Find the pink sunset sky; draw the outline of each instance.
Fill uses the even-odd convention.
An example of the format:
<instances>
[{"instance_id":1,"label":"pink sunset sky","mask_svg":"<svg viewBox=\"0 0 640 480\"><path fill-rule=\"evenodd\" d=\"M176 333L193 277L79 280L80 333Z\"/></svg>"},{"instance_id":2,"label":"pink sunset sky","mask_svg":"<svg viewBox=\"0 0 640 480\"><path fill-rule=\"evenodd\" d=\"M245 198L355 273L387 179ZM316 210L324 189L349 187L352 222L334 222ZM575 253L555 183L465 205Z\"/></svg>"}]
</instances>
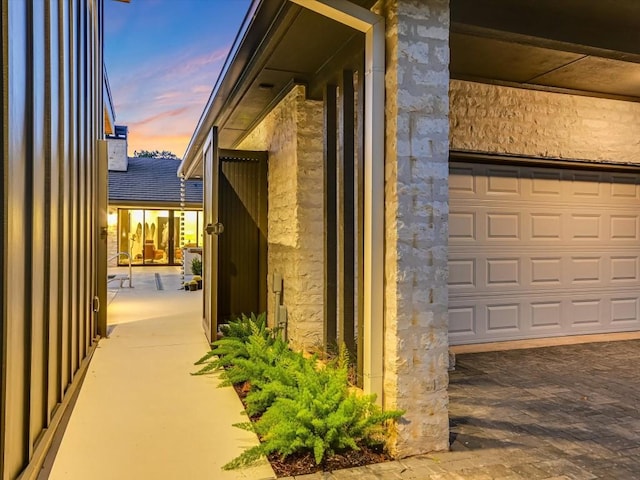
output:
<instances>
[{"instance_id":1,"label":"pink sunset sky","mask_svg":"<svg viewBox=\"0 0 640 480\"><path fill-rule=\"evenodd\" d=\"M129 3L105 1L105 61L116 112L116 124L129 126L128 154L132 156L136 150L168 150L182 157L193 132L250 4L250 0L133 0Z\"/></svg>"}]
</instances>

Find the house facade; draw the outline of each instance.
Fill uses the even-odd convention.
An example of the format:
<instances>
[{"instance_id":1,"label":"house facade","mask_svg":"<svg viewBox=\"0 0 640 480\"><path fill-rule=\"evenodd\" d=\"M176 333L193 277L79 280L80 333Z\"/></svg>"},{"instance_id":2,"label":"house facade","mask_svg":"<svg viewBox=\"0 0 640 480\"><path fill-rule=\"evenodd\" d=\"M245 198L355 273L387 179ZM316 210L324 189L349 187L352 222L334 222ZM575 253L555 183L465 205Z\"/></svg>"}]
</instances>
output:
<instances>
[{"instance_id":1,"label":"house facade","mask_svg":"<svg viewBox=\"0 0 640 480\"><path fill-rule=\"evenodd\" d=\"M638 128L640 88L635 80L640 72L640 5L632 1L617 2L615 8L596 1L566 2L514 2L506 0L419 0L347 1L286 0L274 2L254 2L192 138L178 172L189 175L204 174L205 192L220 175L215 149L268 151L267 312L272 320L285 308L288 339L298 348L327 347L340 340L353 345L365 391L376 393L383 406L407 410L390 443L398 456L448 449L448 349L455 345L640 330L639 215L640 192Z\"/></svg>"},{"instance_id":2,"label":"house facade","mask_svg":"<svg viewBox=\"0 0 640 480\"><path fill-rule=\"evenodd\" d=\"M155 265L181 265L183 260L183 249L197 249L202 247L203 223L202 208L202 181L192 180L182 183L175 173L180 161L172 158L158 158L128 157L121 144L126 144L126 136L119 138L109 138L108 236L107 247L109 265L128 265L128 256L117 253L123 252L129 255L133 266Z\"/></svg>"},{"instance_id":3,"label":"house facade","mask_svg":"<svg viewBox=\"0 0 640 480\"><path fill-rule=\"evenodd\" d=\"M106 245L106 147L103 136L113 131L114 113L102 59L103 25L103 4L101 0L86 0L69 2L1 0L0 4L2 84L0 106L2 113L2 175L0 221L2 226L0 267L0 362L0 478L6 480L36 478L65 412L85 372L101 332L98 320L99 298L105 299L99 280L106 272L99 253Z\"/></svg>"}]
</instances>

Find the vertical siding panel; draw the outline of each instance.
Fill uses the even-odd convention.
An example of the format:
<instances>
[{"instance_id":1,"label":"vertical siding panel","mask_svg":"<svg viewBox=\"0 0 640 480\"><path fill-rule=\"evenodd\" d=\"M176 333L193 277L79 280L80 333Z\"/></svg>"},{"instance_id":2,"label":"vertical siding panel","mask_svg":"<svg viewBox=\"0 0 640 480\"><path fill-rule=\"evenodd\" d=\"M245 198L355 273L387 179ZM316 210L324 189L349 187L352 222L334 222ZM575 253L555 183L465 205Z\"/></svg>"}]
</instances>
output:
<instances>
[{"instance_id":1,"label":"vertical siding panel","mask_svg":"<svg viewBox=\"0 0 640 480\"><path fill-rule=\"evenodd\" d=\"M28 145L31 149L31 154L26 163L28 181L26 203L28 223L26 233L28 254L26 259L27 287L25 302L25 311L30 310L30 403L29 456L31 456L39 435L46 426L46 358L44 292L46 287L44 279L49 265L45 261L45 251L48 247L45 242L47 236L45 214L45 115L44 32L44 4L40 1L31 3L31 67L31 99L32 105L30 110L31 140Z\"/></svg>"},{"instance_id":2,"label":"vertical siding panel","mask_svg":"<svg viewBox=\"0 0 640 480\"><path fill-rule=\"evenodd\" d=\"M0 222L1 227L0 326L0 480L36 477L63 412L57 407L67 404L65 395L73 381L93 342L93 316L90 303L95 287L95 237L96 143L103 131L102 88L102 0L0 0L0 44L2 69L0 107L2 114L2 172Z\"/></svg>"},{"instance_id":3,"label":"vertical siding panel","mask_svg":"<svg viewBox=\"0 0 640 480\"><path fill-rule=\"evenodd\" d=\"M86 178L85 171L86 155L85 148L86 118L85 114L86 100L86 73L84 23L85 2L78 2L77 7L78 16L76 40L77 64L77 86L78 90L77 101L77 116L76 120L77 132L77 178L78 200L77 204L78 210L78 257L82 259L87 258L85 221L86 213ZM79 301L77 346L78 352L78 363L85 355L84 335L84 328L86 316L86 285L85 270L86 262L78 262L78 285Z\"/></svg>"},{"instance_id":4,"label":"vertical siding panel","mask_svg":"<svg viewBox=\"0 0 640 480\"><path fill-rule=\"evenodd\" d=\"M70 84L69 101L70 105L69 126L69 163L68 174L70 189L70 236L69 240L70 260L70 283L69 288L71 313L70 340L70 378L72 379L78 367L78 334L79 312L79 258L82 253L79 247L79 240L78 215L79 205L77 167L78 151L77 147L78 139L78 94L77 71L78 60L77 51L77 0L70 0L69 5L69 28L70 36L69 49Z\"/></svg>"},{"instance_id":5,"label":"vertical siding panel","mask_svg":"<svg viewBox=\"0 0 640 480\"><path fill-rule=\"evenodd\" d=\"M96 277L97 245L96 230L97 206L95 202L96 192L97 139L95 110L88 118L88 133L87 137L88 145L88 173L90 186L88 200L88 242L90 247L92 262L87 262L89 291L88 295L90 304L96 293ZM95 1L91 0L88 3L88 32L87 43L89 64L89 105L97 105L96 82L98 78L95 47L96 35L95 23L96 15ZM95 337L94 321L96 316L91 308L89 308L89 318L87 324L87 346L91 346Z\"/></svg>"},{"instance_id":6,"label":"vertical siding panel","mask_svg":"<svg viewBox=\"0 0 640 480\"><path fill-rule=\"evenodd\" d=\"M48 314L48 336L47 425L49 425L52 416L61 398L60 377L61 362L60 337L60 292L59 288L60 268L60 204L59 200L60 190L60 181L59 128L60 118L59 99L61 94L59 77L60 73L58 55L60 49L58 23L59 19L58 0L48 0L46 5L47 11L47 35L46 56L48 83L50 87L47 93L47 110L48 126L47 139L49 143L47 149L49 156L47 181L48 185L48 193L47 198L48 204L47 213L49 238L45 264L48 265L49 287L46 291L46 302Z\"/></svg>"},{"instance_id":7,"label":"vertical siding panel","mask_svg":"<svg viewBox=\"0 0 640 480\"><path fill-rule=\"evenodd\" d=\"M3 161L5 165L5 189L4 206L6 212L11 212L4 227L5 237L5 252L23 252L25 247L25 184L27 84L27 11L25 3L9 1L5 3L7 25L3 25L3 35L6 31L11 42L7 47L7 67L3 73L6 77L6 101L3 122L6 141ZM25 254L15 254L6 256L6 283L2 300L5 331L5 358L3 372L3 393L5 400L3 415L3 438L2 479L12 479L23 469L28 460L28 425L27 356L28 348L24 306L25 302Z\"/></svg>"},{"instance_id":8,"label":"vertical siding panel","mask_svg":"<svg viewBox=\"0 0 640 480\"><path fill-rule=\"evenodd\" d=\"M71 381L71 279L71 210L70 171L70 140L71 108L70 95L71 91L70 56L70 21L68 4L67 0L58 0L60 20L59 25L61 44L59 57L60 79L60 120L59 149L61 157L59 177L60 193L60 207L59 218L61 229L60 259L61 259L59 276L61 300L60 317L58 322L61 334L59 342L61 367L61 400L68 385Z\"/></svg>"}]
</instances>

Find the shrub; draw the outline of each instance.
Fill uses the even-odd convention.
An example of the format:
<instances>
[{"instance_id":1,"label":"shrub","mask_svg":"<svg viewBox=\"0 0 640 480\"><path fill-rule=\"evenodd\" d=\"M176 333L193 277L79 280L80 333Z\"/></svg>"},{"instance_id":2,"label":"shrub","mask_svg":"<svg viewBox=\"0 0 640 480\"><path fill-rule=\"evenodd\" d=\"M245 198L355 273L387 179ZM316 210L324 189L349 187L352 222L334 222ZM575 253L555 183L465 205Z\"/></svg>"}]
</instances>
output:
<instances>
[{"instance_id":1,"label":"shrub","mask_svg":"<svg viewBox=\"0 0 640 480\"><path fill-rule=\"evenodd\" d=\"M196 256L192 259L191 264L191 271L193 275L196 275L201 276L202 274L202 262L200 256Z\"/></svg>"},{"instance_id":2,"label":"shrub","mask_svg":"<svg viewBox=\"0 0 640 480\"><path fill-rule=\"evenodd\" d=\"M347 382L347 367L346 356L343 348L337 365L329 365L319 370L312 361L306 361L303 370L296 372L298 387L290 397L278 397L256 423L242 423L235 426L255 432L261 437L262 443L247 450L222 468L227 469L234 469L251 463L261 456L276 453L283 458L300 451L312 451L317 464L321 464L326 457L336 451L359 450L358 443L379 443L384 434L384 424L387 420L399 418L404 412L398 411L382 412L375 402L375 395L359 395L349 390Z\"/></svg>"},{"instance_id":3,"label":"shrub","mask_svg":"<svg viewBox=\"0 0 640 480\"><path fill-rule=\"evenodd\" d=\"M345 346L341 347L338 357L325 366L319 366L315 355L309 358L289 349L287 343L279 338L277 333L267 328L265 313L258 316L252 314L230 322L223 330L224 337L212 344L214 348L196 363L204 366L197 374L202 374L225 366L221 376L225 385L249 382L250 390L245 400L248 415L263 414L256 423L246 422L235 426L254 432L260 436L262 443L247 450L222 468L229 470L249 464L263 455L276 454L283 458L301 451L312 451L317 464L321 464L327 456L335 452L359 448L359 444L382 443L386 422L400 417L404 411L382 411L375 403L375 395L359 395L350 389L348 381L348 359Z\"/></svg>"},{"instance_id":4,"label":"shrub","mask_svg":"<svg viewBox=\"0 0 640 480\"><path fill-rule=\"evenodd\" d=\"M199 375L211 372L219 368L227 367L233 365L236 360L242 358L249 358L246 344L251 336L263 337L266 339L274 339L273 335L266 325L266 314L264 313L257 316L253 314L249 317L243 314L239 319L232 320L226 325L221 328L224 337L212 343L212 350L195 362L195 365L204 365L201 369L192 375Z\"/></svg>"}]
</instances>

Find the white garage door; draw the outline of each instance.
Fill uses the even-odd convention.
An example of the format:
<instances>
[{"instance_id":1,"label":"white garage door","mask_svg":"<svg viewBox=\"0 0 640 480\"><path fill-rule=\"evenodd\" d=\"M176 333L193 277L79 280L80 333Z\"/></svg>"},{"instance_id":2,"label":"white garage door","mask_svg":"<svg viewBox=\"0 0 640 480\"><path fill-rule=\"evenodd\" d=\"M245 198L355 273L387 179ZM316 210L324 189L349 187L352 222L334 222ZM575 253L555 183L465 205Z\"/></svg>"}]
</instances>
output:
<instances>
[{"instance_id":1,"label":"white garage door","mask_svg":"<svg viewBox=\"0 0 640 480\"><path fill-rule=\"evenodd\" d=\"M639 272L640 234L640 177L634 174L525 167L454 163L450 167L449 278L450 341L451 345L519 339L621 331L640 330L640 276Z\"/></svg>"}]
</instances>

